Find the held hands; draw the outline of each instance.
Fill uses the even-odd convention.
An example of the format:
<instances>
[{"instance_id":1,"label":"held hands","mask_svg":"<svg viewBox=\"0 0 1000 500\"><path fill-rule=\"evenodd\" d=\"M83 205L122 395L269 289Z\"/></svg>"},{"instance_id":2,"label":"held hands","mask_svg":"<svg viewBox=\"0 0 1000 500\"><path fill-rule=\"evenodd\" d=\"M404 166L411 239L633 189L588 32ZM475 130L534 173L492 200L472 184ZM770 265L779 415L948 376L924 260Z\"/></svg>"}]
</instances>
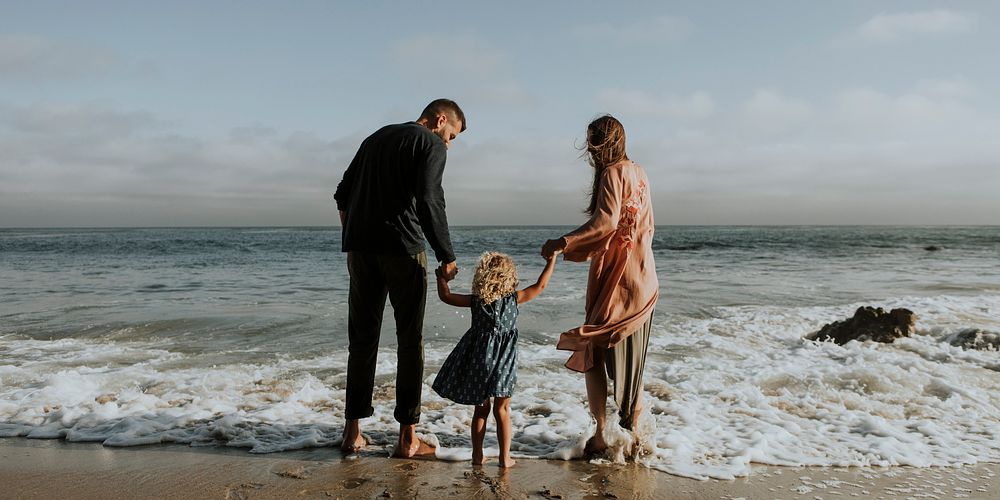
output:
<instances>
[{"instance_id":1,"label":"held hands","mask_svg":"<svg viewBox=\"0 0 1000 500\"><path fill-rule=\"evenodd\" d=\"M451 262L441 264L435 271L436 276L440 279L442 279L447 282L452 280L456 277L458 273L458 269L455 260Z\"/></svg>"},{"instance_id":2,"label":"held hands","mask_svg":"<svg viewBox=\"0 0 1000 500\"><path fill-rule=\"evenodd\" d=\"M550 239L544 244L541 250L541 256L547 260L553 259L565 249L566 243L565 239L561 238L556 239Z\"/></svg>"}]
</instances>

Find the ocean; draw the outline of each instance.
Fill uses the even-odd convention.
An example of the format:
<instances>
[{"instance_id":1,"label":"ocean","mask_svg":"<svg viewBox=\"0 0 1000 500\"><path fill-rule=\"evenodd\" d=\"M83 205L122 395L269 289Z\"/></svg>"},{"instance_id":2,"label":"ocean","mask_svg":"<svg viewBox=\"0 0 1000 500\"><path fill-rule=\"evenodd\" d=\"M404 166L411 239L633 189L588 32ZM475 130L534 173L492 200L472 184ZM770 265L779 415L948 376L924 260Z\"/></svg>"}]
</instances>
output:
<instances>
[{"instance_id":1,"label":"ocean","mask_svg":"<svg viewBox=\"0 0 1000 500\"><path fill-rule=\"evenodd\" d=\"M651 451L639 462L665 472L697 478L747 476L751 464L865 466L940 466L1000 461L1000 353L953 347L950 336L971 327L1000 333L1000 227L771 227L665 226L657 227L654 248L661 289L645 369L647 417L639 428ZM343 427L348 280L338 227L298 228L4 229L0 240L0 437L61 439L127 446L161 443L238 447L258 454L336 445ZM554 348L559 333L581 323L588 265L560 260L545 294L520 308L519 381L511 402L514 456L561 459L577 457L593 426L586 408L583 377L562 367L568 354ZM440 303L430 288L425 323L426 360L423 416L417 431L440 443L440 457L468 460L470 409L441 400L429 387L438 368L469 324L469 312ZM478 254L488 250L507 252L516 260L523 285L532 284L545 263L537 254L542 243L571 227L452 227L460 272L452 290L467 291ZM917 334L891 344L853 343L840 346L801 339L827 323L849 317L861 305L912 309L917 315ZM387 308L376 380L376 414L362 428L379 447L394 444L394 331L391 308ZM486 446L497 446L491 421Z\"/></svg>"}]
</instances>

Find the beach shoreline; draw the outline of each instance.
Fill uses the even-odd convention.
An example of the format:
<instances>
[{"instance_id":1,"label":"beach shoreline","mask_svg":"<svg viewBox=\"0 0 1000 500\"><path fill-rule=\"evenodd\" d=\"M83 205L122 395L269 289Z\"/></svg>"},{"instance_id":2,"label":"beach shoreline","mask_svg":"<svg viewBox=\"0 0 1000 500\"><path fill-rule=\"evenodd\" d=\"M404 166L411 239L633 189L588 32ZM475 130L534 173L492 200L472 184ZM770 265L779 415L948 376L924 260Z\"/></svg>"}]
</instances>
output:
<instances>
[{"instance_id":1,"label":"beach shoreline","mask_svg":"<svg viewBox=\"0 0 1000 500\"><path fill-rule=\"evenodd\" d=\"M157 445L122 448L110 448L97 443L70 443L58 440L0 438L0 480L7 498L278 498L301 497L334 498L666 498L771 498L806 499L843 497L872 498L1000 498L1000 463L943 468L890 467L886 468L783 467L755 465L750 476L729 481L713 480L700 481L672 475L634 464L619 465L581 461L561 461L521 458L512 470L499 469L494 461L476 469L466 462L391 459L383 448L371 445L358 457L345 457L338 449L324 448L255 455L240 449Z\"/></svg>"},{"instance_id":2,"label":"beach shoreline","mask_svg":"<svg viewBox=\"0 0 1000 500\"><path fill-rule=\"evenodd\" d=\"M555 348L559 332L580 325L587 284L587 266L562 264L547 289L518 319L518 383L511 402L512 446L519 467L501 478L494 465L475 471L465 462L406 464L401 472L384 447L395 442L396 363L391 311L386 313L371 414L363 426L374 445L358 460L347 460L334 448L342 437L347 373L348 274L336 231L238 230L15 231L3 233L6 313L0 336L0 432L4 483L23 497L53 497L69 490L84 496L150 496L152 492L178 497L242 496L337 495L463 496L505 485L505 496L538 497L546 486L566 498L604 495L653 496L662 489L693 497L807 498L863 495L864 488L879 486L884 497L982 496L991 491L995 467L960 465L1000 460L1000 382L995 351L968 349L953 340L968 328L1000 333L1000 274L993 272L1000 229L838 227L834 228L693 228L662 231L655 247L663 304L655 311L643 378L648 419L636 431L652 453L641 460L649 468L560 461L580 454L593 425L583 376L564 367L568 354ZM469 459L471 411L434 393L430 383L470 324L468 313L431 299L427 301L420 432L438 439L441 459ZM918 317L914 334L887 344L871 342L819 343L802 338L867 306L911 309ZM526 277L541 271L537 243L552 236L545 228L455 230L456 256L468 264L486 248L508 251ZM496 448L495 425L490 423L485 446ZM874 468L893 465L954 467L946 469ZM471 273L464 273L456 290L468 290ZM721 479L702 483L669 475ZM806 464L832 469L797 469Z\"/></svg>"}]
</instances>

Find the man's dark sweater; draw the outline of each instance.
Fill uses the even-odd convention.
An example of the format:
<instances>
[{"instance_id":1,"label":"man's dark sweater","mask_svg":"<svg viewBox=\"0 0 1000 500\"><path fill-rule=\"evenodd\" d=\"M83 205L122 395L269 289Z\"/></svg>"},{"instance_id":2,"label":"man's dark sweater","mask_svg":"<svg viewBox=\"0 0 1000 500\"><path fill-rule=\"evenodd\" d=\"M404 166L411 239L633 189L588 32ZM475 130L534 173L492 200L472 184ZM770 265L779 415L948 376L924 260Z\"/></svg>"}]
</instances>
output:
<instances>
[{"instance_id":1,"label":"man's dark sweater","mask_svg":"<svg viewBox=\"0 0 1000 500\"><path fill-rule=\"evenodd\" d=\"M343 251L360 251L388 255L412 255L424 250L423 240L425 236L438 261L447 263L455 260L448 229L443 188L441 183L447 155L447 148L443 140L425 127L414 122L384 126L367 138L362 144L339 184L334 196L339 210L347 212L343 230Z\"/></svg>"}]
</instances>

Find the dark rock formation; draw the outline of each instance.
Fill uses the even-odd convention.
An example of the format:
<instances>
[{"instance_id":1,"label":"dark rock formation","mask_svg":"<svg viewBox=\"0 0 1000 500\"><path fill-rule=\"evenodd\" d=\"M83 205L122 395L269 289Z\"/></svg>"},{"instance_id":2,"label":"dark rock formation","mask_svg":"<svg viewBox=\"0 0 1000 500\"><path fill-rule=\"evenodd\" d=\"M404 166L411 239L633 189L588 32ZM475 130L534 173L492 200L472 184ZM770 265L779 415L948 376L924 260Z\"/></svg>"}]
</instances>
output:
<instances>
[{"instance_id":1,"label":"dark rock formation","mask_svg":"<svg viewBox=\"0 0 1000 500\"><path fill-rule=\"evenodd\" d=\"M830 341L842 345L852 340L863 341L868 340L885 343L891 343L896 339L902 337L909 337L915 330L916 315L908 309L899 308L886 312L882 307L876 308L865 306L858 309L852 318L823 326L820 331L806 336L807 340Z\"/></svg>"},{"instance_id":2,"label":"dark rock formation","mask_svg":"<svg viewBox=\"0 0 1000 500\"><path fill-rule=\"evenodd\" d=\"M981 329L965 329L953 335L949 338L949 344L956 346L960 346L966 349L987 350L1000 350L1000 333L986 331Z\"/></svg>"},{"instance_id":3,"label":"dark rock formation","mask_svg":"<svg viewBox=\"0 0 1000 500\"><path fill-rule=\"evenodd\" d=\"M924 248L927 251L938 251L942 248L934 245L931 245Z\"/></svg>"}]
</instances>

